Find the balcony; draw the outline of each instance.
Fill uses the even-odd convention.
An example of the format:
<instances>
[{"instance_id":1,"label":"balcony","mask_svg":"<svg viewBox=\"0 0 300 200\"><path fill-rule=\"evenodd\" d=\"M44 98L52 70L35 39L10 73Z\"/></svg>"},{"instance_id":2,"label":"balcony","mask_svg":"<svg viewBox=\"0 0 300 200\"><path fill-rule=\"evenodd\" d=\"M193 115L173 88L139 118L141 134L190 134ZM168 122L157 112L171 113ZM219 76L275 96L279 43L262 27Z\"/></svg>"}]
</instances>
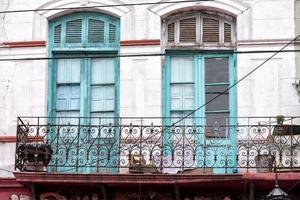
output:
<instances>
[{"instance_id":1,"label":"balcony","mask_svg":"<svg viewBox=\"0 0 300 200\"><path fill-rule=\"evenodd\" d=\"M209 125L203 125L206 120L205 118L189 118L179 123L173 124L179 119L169 118L58 118L34 117L19 117L17 121L17 136L15 160L15 169L21 172L32 172L94 174L157 174L161 175L170 174L242 174L248 172L274 172L275 168L279 172L294 172L300 170L300 117L286 117L283 125L277 125L275 117L258 117L254 118L248 117L217 120L215 124Z\"/></svg>"}]
</instances>

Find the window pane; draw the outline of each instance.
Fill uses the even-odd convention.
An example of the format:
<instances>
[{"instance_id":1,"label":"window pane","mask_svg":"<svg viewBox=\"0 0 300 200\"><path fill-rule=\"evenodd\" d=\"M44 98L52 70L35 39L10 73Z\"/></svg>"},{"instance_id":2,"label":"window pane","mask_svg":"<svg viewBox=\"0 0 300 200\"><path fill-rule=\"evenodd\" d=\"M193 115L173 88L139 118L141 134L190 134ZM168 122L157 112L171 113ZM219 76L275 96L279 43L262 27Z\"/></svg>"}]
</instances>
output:
<instances>
[{"instance_id":1,"label":"window pane","mask_svg":"<svg viewBox=\"0 0 300 200\"><path fill-rule=\"evenodd\" d=\"M176 126L185 125L194 125L195 123L195 121L194 114L193 114L188 117L185 116L189 115L192 111L182 111L180 112L171 112L171 126L174 122ZM179 122L178 121L180 120L182 121ZM180 119L182 119L184 120L182 120ZM175 122L178 122L178 123L177 123Z\"/></svg>"},{"instance_id":2,"label":"window pane","mask_svg":"<svg viewBox=\"0 0 300 200\"><path fill-rule=\"evenodd\" d=\"M78 111L63 111L65 112L59 111L61 112L56 112L56 118L57 116L56 123L59 125L66 125L68 124L73 125L77 125L79 124L79 120L80 112Z\"/></svg>"},{"instance_id":3,"label":"window pane","mask_svg":"<svg viewBox=\"0 0 300 200\"><path fill-rule=\"evenodd\" d=\"M206 83L207 83L228 82L229 78L229 71L228 62L228 58L206 58L205 61L205 67Z\"/></svg>"},{"instance_id":4,"label":"window pane","mask_svg":"<svg viewBox=\"0 0 300 200\"><path fill-rule=\"evenodd\" d=\"M79 59L60 59L58 60L57 79L57 83L80 83L80 64L81 60Z\"/></svg>"},{"instance_id":5,"label":"window pane","mask_svg":"<svg viewBox=\"0 0 300 200\"><path fill-rule=\"evenodd\" d=\"M173 84L175 85L171 85L171 109L174 110L190 110L194 109L194 84Z\"/></svg>"},{"instance_id":6,"label":"window pane","mask_svg":"<svg viewBox=\"0 0 300 200\"><path fill-rule=\"evenodd\" d=\"M92 84L115 83L114 82L114 75L115 77L114 70L114 59L112 58L108 58L102 59L102 58L100 59L93 59L92 62L92 81L91 79Z\"/></svg>"},{"instance_id":7,"label":"window pane","mask_svg":"<svg viewBox=\"0 0 300 200\"><path fill-rule=\"evenodd\" d=\"M193 57L171 57L171 83L191 82L194 82L193 69Z\"/></svg>"},{"instance_id":8,"label":"window pane","mask_svg":"<svg viewBox=\"0 0 300 200\"><path fill-rule=\"evenodd\" d=\"M91 118L92 116L91 123L93 125L109 125L109 123L114 124L114 112L106 112L102 113L101 112L97 113L91 113Z\"/></svg>"},{"instance_id":9,"label":"window pane","mask_svg":"<svg viewBox=\"0 0 300 200\"><path fill-rule=\"evenodd\" d=\"M218 86L206 86L206 102L210 101L212 99L220 94L222 95L218 97L208 104L206 106L206 111L224 110L228 110L229 108L229 94L227 91L225 94L222 94L225 91L228 87L228 85L220 85Z\"/></svg>"},{"instance_id":10,"label":"window pane","mask_svg":"<svg viewBox=\"0 0 300 200\"><path fill-rule=\"evenodd\" d=\"M229 121L229 113L207 113L206 116L206 122L205 135L208 137L220 138L229 137L229 131L228 127Z\"/></svg>"},{"instance_id":11,"label":"window pane","mask_svg":"<svg viewBox=\"0 0 300 200\"><path fill-rule=\"evenodd\" d=\"M79 110L80 108L80 86L78 85L74 86L61 86L57 87L57 94L56 107L58 111L61 110Z\"/></svg>"},{"instance_id":12,"label":"window pane","mask_svg":"<svg viewBox=\"0 0 300 200\"><path fill-rule=\"evenodd\" d=\"M109 111L114 110L114 86L112 85L108 86L92 86L91 93L91 110L92 112L99 111Z\"/></svg>"}]
</instances>

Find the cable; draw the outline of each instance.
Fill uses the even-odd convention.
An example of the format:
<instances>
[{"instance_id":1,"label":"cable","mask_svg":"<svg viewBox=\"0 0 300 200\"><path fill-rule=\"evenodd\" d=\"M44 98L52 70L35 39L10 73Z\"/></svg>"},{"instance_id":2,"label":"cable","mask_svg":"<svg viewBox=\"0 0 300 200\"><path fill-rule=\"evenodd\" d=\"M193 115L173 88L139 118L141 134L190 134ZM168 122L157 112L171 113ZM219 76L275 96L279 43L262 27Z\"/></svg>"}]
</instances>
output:
<instances>
[{"instance_id":1,"label":"cable","mask_svg":"<svg viewBox=\"0 0 300 200\"><path fill-rule=\"evenodd\" d=\"M175 1L171 1L167 2L168 1L155 2L149 3L151 2L139 3L120 4L108 5L103 5L91 6L73 7L68 7L50 8L32 9L14 10L0 11L0 14L8 13L12 13L31 12L44 11L63 10L74 10L81 9L100 8L114 7L131 6L150 5L168 4L183 3L195 2L210 1L215 1L213 0L179 0Z\"/></svg>"},{"instance_id":2,"label":"cable","mask_svg":"<svg viewBox=\"0 0 300 200\"><path fill-rule=\"evenodd\" d=\"M7 169L1 168L0 167L0 171L5 171L6 172L13 173L13 171Z\"/></svg>"},{"instance_id":3,"label":"cable","mask_svg":"<svg viewBox=\"0 0 300 200\"><path fill-rule=\"evenodd\" d=\"M287 47L295 41L300 37L300 35L297 36L285 45L279 50L277 51L271 56L264 61L259 65L252 70L244 76L222 92L217 95L213 98L202 105L187 115L183 117L171 125L175 125L183 120L187 118L193 114L197 111L199 110L213 101L218 98L222 95L226 94L230 89L234 87L241 82L246 78L253 73L262 66L274 57L279 53L281 52Z\"/></svg>"},{"instance_id":4,"label":"cable","mask_svg":"<svg viewBox=\"0 0 300 200\"><path fill-rule=\"evenodd\" d=\"M0 59L0 62L7 61L23 61L42 60L49 60L68 59L75 59L94 58L113 58L132 57L141 57L141 56L145 57L149 57L164 56L171 55L173 54L165 53L157 53L151 54L153 53L149 54L104 54L92 56L67 56L47 57L33 57L13 58L8 58ZM279 51L277 50L264 50L262 51L211 51L198 51L201 52L206 52L212 54L252 54L261 53L259 54L266 53L276 53ZM295 52L300 52L300 50L283 50L279 52L283 52L288 53Z\"/></svg>"}]
</instances>

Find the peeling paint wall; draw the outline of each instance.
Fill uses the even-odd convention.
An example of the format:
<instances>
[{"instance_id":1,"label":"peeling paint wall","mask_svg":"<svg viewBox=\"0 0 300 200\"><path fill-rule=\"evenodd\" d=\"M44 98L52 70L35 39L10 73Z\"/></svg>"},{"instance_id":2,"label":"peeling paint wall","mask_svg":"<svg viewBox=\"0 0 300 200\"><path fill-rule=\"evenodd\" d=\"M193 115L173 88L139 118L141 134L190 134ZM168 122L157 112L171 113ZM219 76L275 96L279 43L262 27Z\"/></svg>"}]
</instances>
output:
<instances>
[{"instance_id":1,"label":"peeling paint wall","mask_svg":"<svg viewBox=\"0 0 300 200\"><path fill-rule=\"evenodd\" d=\"M300 115L299 97L293 85L296 78L300 78L300 62L299 53L281 53L248 78L238 85L238 116L260 116L284 114L285 115ZM272 50L276 51L300 32L299 20L300 16L300 0L278 0L274 1L266 0L249 0L245 1L223 1L233 6L231 7L224 4L224 8L237 13L237 27L238 51ZM0 136L15 135L16 131L16 122L17 116L45 116L47 112L46 102L47 92L47 61L12 61L0 62ZM132 57L120 59L120 115L140 117L145 116L161 116L162 104L162 79L163 57ZM48 24L46 19L52 12L27 12L24 13L0 14L0 45L4 42L33 41L47 41ZM121 19L121 40L161 39L161 17L158 13L163 12L161 8L154 9L152 5L121 8L117 10L110 8L112 13L119 14ZM1 10L35 9L48 4L52 6L59 5L75 5L79 2L83 5L94 5L95 2L111 4L118 1L79 1L64 0L60 1L36 0L2 0L0 4ZM242 78L246 74L268 58L272 54L242 54L237 56L237 64L238 78ZM0 48L0 59L27 57L47 57L47 47L34 47L32 48ZM161 53L161 45L149 46L121 47L121 54L156 53ZM6 165L12 166L14 162L13 148L0 143L0 149L4 149L10 156L0 157L0 167L6 168ZM124 3L151 2L149 1L141 1L123 0ZM199 7L210 6L210 2L200 2ZM170 10L178 5L168 5L164 10ZM286 49L293 50L295 46L291 45ZM109 8L103 10L109 13ZM298 67L296 71L295 58ZM240 6L242 10L237 11Z\"/></svg>"}]
</instances>

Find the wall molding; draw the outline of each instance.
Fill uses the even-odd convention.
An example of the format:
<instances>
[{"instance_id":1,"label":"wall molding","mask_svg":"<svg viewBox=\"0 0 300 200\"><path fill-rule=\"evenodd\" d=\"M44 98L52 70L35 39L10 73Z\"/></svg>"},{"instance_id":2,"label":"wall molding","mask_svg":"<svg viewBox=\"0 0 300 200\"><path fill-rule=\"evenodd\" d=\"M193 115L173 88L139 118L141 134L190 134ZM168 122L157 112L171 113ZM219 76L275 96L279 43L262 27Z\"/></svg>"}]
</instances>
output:
<instances>
[{"instance_id":1,"label":"wall molding","mask_svg":"<svg viewBox=\"0 0 300 200\"><path fill-rule=\"evenodd\" d=\"M46 41L19 41L17 42L7 42L1 43L5 46L3 47L12 48L16 48L33 47L45 47L46 45Z\"/></svg>"},{"instance_id":2,"label":"wall molding","mask_svg":"<svg viewBox=\"0 0 300 200\"><path fill-rule=\"evenodd\" d=\"M158 39L149 39L147 40L128 40L120 41L120 46L140 46L155 45L160 45L160 40Z\"/></svg>"},{"instance_id":3,"label":"wall molding","mask_svg":"<svg viewBox=\"0 0 300 200\"><path fill-rule=\"evenodd\" d=\"M0 143L16 143L17 139L16 136L2 136L4 135L0 136ZM29 142L34 141L43 142L44 140L44 138L42 136L36 137L29 136L28 139Z\"/></svg>"}]
</instances>

